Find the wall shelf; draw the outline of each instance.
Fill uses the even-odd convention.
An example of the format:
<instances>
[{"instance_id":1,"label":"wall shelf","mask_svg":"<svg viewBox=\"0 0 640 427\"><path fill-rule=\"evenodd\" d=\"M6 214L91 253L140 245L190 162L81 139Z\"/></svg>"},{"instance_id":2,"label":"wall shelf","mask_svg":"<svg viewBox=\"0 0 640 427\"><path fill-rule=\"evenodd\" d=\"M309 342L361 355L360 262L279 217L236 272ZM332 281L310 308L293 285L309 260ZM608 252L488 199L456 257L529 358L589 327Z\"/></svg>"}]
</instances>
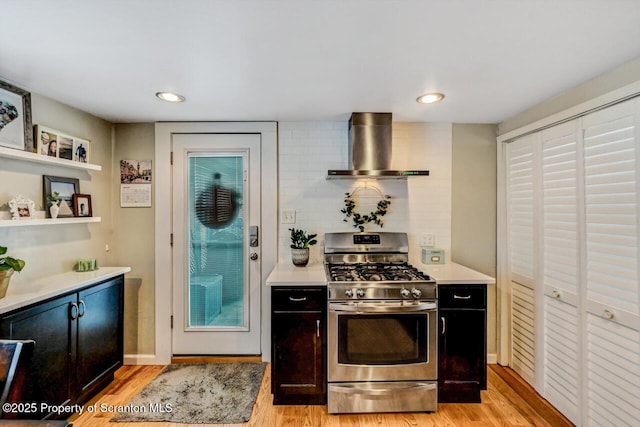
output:
<instances>
[{"instance_id":1,"label":"wall shelf","mask_svg":"<svg viewBox=\"0 0 640 427\"><path fill-rule=\"evenodd\" d=\"M51 157L35 153L4 147L0 147L0 157L16 159L37 163L47 164L79 169L88 170L101 171L103 166L99 165L79 162L70 160Z\"/></svg>"},{"instance_id":2,"label":"wall shelf","mask_svg":"<svg viewBox=\"0 0 640 427\"><path fill-rule=\"evenodd\" d=\"M101 222L101 217L72 217L68 218L58 218L54 219L50 218L15 220L8 219L0 220L0 228L7 227L35 226L50 225L74 224L87 223L96 223Z\"/></svg>"}]
</instances>

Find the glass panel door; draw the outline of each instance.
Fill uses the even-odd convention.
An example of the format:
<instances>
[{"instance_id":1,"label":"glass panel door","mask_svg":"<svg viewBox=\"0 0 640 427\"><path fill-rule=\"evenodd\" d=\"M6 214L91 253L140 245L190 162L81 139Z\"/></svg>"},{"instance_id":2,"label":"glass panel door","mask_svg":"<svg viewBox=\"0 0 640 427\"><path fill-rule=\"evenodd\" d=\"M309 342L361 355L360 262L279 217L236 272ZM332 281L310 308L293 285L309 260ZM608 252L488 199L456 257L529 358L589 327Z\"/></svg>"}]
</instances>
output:
<instances>
[{"instance_id":1,"label":"glass panel door","mask_svg":"<svg viewBox=\"0 0 640 427\"><path fill-rule=\"evenodd\" d=\"M172 350L174 355L201 354L261 354L261 261L259 232L261 219L260 136L253 134L177 134L172 137L173 159L172 182L172 294ZM252 233L251 245L249 241L249 229Z\"/></svg>"},{"instance_id":2,"label":"glass panel door","mask_svg":"<svg viewBox=\"0 0 640 427\"><path fill-rule=\"evenodd\" d=\"M221 328L237 328L246 329L248 325L247 313L245 253L244 242L244 213L242 200L244 192L243 172L245 167L243 155L189 153L188 190L188 217L190 226L189 263L189 290L186 302L188 306L188 328L212 329Z\"/></svg>"}]
</instances>

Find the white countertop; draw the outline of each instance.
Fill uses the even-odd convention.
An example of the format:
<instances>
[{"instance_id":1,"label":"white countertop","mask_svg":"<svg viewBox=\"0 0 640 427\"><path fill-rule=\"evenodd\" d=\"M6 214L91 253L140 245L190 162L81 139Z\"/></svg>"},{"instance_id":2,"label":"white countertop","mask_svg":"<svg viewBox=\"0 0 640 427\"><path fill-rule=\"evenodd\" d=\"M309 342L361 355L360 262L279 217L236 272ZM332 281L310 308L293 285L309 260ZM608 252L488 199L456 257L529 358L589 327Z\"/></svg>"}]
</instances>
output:
<instances>
[{"instance_id":1,"label":"white countertop","mask_svg":"<svg viewBox=\"0 0 640 427\"><path fill-rule=\"evenodd\" d=\"M132 271L130 267L101 267L97 270L86 272L69 272L43 278L27 284L20 284L10 283L6 296L0 300L0 315L65 293Z\"/></svg>"},{"instance_id":2,"label":"white countertop","mask_svg":"<svg viewBox=\"0 0 640 427\"><path fill-rule=\"evenodd\" d=\"M325 271L323 263L310 263L304 267L297 267L289 260L279 262L269 276L266 282L267 286L286 286L307 285L326 286L327 282Z\"/></svg>"},{"instance_id":3,"label":"white countertop","mask_svg":"<svg viewBox=\"0 0 640 427\"><path fill-rule=\"evenodd\" d=\"M279 263L269 275L266 282L267 286L326 285L327 281L325 273L324 264L320 263L311 263L304 267L295 267L290 260L286 260ZM456 284L495 284L495 278L489 276L459 264L455 263L449 263L445 264L427 265L422 264L417 267L434 278L439 285Z\"/></svg>"},{"instance_id":4,"label":"white countertop","mask_svg":"<svg viewBox=\"0 0 640 427\"><path fill-rule=\"evenodd\" d=\"M438 285L457 284L495 284L496 282L495 278L484 274L477 271L456 263L447 263L445 264L441 264L427 265L423 264L418 267L430 276L435 279Z\"/></svg>"}]
</instances>

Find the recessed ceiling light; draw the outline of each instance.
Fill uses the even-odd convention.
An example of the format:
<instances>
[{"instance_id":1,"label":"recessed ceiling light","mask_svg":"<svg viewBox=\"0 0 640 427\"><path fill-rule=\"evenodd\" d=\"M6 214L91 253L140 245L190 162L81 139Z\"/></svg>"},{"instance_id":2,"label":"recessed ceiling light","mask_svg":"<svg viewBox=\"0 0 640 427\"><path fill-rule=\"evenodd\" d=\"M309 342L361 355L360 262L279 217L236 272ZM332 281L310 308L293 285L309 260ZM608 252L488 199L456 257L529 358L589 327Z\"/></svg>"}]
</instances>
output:
<instances>
[{"instance_id":1,"label":"recessed ceiling light","mask_svg":"<svg viewBox=\"0 0 640 427\"><path fill-rule=\"evenodd\" d=\"M444 97L444 94L440 93L430 93L422 95L416 99L418 103L427 104L433 103L441 101Z\"/></svg>"},{"instance_id":2,"label":"recessed ceiling light","mask_svg":"<svg viewBox=\"0 0 640 427\"><path fill-rule=\"evenodd\" d=\"M154 95L160 99L169 102L175 102L173 103L183 102L185 99L185 97L181 95L175 93L169 92L158 92Z\"/></svg>"}]
</instances>

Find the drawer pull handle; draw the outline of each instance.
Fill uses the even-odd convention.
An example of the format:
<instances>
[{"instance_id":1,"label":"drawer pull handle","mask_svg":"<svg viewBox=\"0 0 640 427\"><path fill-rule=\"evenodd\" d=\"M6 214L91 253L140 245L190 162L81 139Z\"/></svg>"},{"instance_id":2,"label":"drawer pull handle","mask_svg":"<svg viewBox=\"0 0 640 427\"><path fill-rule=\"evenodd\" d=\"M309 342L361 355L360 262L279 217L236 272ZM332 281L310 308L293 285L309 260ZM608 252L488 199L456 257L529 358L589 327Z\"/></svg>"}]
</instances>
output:
<instances>
[{"instance_id":1,"label":"drawer pull handle","mask_svg":"<svg viewBox=\"0 0 640 427\"><path fill-rule=\"evenodd\" d=\"M290 301L295 302L303 302L307 300L307 297L298 297L300 298L292 297L290 295L289 299Z\"/></svg>"},{"instance_id":2,"label":"drawer pull handle","mask_svg":"<svg viewBox=\"0 0 640 427\"><path fill-rule=\"evenodd\" d=\"M320 338L320 320L316 320L316 334L317 338Z\"/></svg>"},{"instance_id":3,"label":"drawer pull handle","mask_svg":"<svg viewBox=\"0 0 640 427\"><path fill-rule=\"evenodd\" d=\"M463 300L467 300L471 299L471 295L462 296L455 294L454 295L454 299Z\"/></svg>"},{"instance_id":4,"label":"drawer pull handle","mask_svg":"<svg viewBox=\"0 0 640 427\"><path fill-rule=\"evenodd\" d=\"M561 293L557 290L553 290L553 292L552 293L555 298L559 298L561 297Z\"/></svg>"},{"instance_id":5,"label":"drawer pull handle","mask_svg":"<svg viewBox=\"0 0 640 427\"><path fill-rule=\"evenodd\" d=\"M609 319L613 319L615 317L613 312L607 309L605 309L604 312L606 318Z\"/></svg>"},{"instance_id":6,"label":"drawer pull handle","mask_svg":"<svg viewBox=\"0 0 640 427\"><path fill-rule=\"evenodd\" d=\"M441 334L444 335L446 331L446 324L445 317L441 317L442 325Z\"/></svg>"}]
</instances>

